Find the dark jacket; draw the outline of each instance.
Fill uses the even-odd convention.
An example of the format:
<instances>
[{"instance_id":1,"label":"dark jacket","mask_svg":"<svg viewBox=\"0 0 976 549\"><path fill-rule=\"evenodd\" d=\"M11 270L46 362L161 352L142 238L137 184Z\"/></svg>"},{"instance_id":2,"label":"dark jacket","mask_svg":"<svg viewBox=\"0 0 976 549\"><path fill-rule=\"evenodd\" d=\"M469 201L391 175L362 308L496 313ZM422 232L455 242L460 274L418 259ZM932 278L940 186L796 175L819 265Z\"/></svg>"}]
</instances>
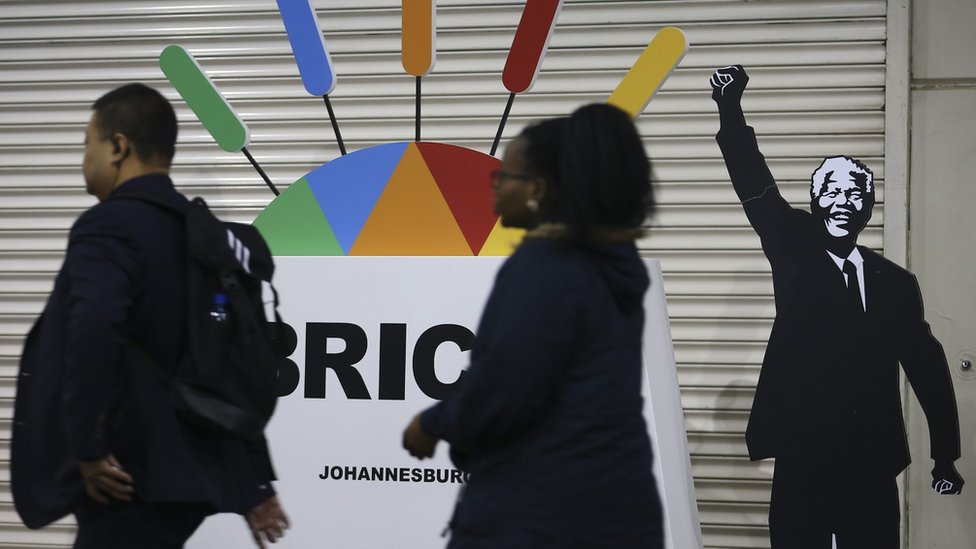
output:
<instances>
[{"instance_id":1,"label":"dark jacket","mask_svg":"<svg viewBox=\"0 0 976 549\"><path fill-rule=\"evenodd\" d=\"M133 477L137 497L145 501L209 502L215 510L244 512L271 494L270 481L273 477L266 446L189 428L176 419L167 397L167 379L184 353L186 306L182 217L151 204L123 197L129 192L147 193L175 203L186 201L166 175L147 175L123 183L107 199L82 214L71 229L66 257L44 311L26 340L18 381L11 455L11 479L16 508L28 527L41 527L77 509L85 499L77 467L78 460L90 460L113 454ZM128 345L135 344L156 361L157 366L141 361Z\"/></svg>"},{"instance_id":2,"label":"dark jacket","mask_svg":"<svg viewBox=\"0 0 976 549\"><path fill-rule=\"evenodd\" d=\"M453 516L451 547L614 547L660 547L663 542L660 505L653 476L650 442L642 412L642 373L643 297L650 280L633 242L574 246L556 240L527 238L501 268L482 316L470 366L464 374L461 390L421 414L424 430L449 442L454 464L471 475Z\"/></svg>"},{"instance_id":3,"label":"dark jacket","mask_svg":"<svg viewBox=\"0 0 976 549\"><path fill-rule=\"evenodd\" d=\"M845 276L828 255L825 229L810 213L792 208L781 196L757 146L754 130L746 125L724 123L718 138L735 188L771 266L777 315L768 342L746 434L751 459L794 457L825 463L834 461L895 476L910 463L899 389L898 368L900 363L927 417L931 439L931 458L952 461L960 456L958 421L952 385L944 352L924 319L920 292L914 275L867 248L857 246L864 261L865 311L855 310L847 298Z\"/></svg>"}]
</instances>

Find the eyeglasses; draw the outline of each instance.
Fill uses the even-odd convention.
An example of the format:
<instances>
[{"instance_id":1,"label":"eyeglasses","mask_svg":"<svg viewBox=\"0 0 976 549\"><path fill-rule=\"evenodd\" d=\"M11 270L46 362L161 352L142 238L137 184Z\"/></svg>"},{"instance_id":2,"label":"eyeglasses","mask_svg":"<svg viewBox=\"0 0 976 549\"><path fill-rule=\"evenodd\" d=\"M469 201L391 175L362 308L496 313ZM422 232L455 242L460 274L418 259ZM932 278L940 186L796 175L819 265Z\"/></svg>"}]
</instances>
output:
<instances>
[{"instance_id":1,"label":"eyeglasses","mask_svg":"<svg viewBox=\"0 0 976 549\"><path fill-rule=\"evenodd\" d=\"M528 180L536 179L537 176L526 174L521 174L506 172L502 170L495 170L490 173L492 184L494 186L500 185L505 179Z\"/></svg>"}]
</instances>

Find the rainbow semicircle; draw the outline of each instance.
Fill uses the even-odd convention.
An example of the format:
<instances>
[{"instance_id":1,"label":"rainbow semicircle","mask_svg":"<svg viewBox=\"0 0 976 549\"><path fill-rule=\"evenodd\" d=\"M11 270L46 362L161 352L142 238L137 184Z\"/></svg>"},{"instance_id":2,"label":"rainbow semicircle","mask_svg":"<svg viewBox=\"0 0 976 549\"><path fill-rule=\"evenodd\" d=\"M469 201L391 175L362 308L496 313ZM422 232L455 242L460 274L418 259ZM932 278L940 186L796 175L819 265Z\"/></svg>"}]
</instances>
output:
<instances>
[{"instance_id":1,"label":"rainbow semicircle","mask_svg":"<svg viewBox=\"0 0 976 549\"><path fill-rule=\"evenodd\" d=\"M302 177L274 200L254 221L254 225L264 237L275 256L335 256L344 254L330 225L316 201L306 177Z\"/></svg>"},{"instance_id":2,"label":"rainbow semicircle","mask_svg":"<svg viewBox=\"0 0 976 549\"><path fill-rule=\"evenodd\" d=\"M335 255L370 256L453 256L508 255L523 236L521 231L502 228L493 209L493 194L490 187L490 172L499 166L498 159L467 148L437 143L398 142L371 147L342 156L311 171L288 188L259 215L254 224L265 237L275 256L312 256Z\"/></svg>"},{"instance_id":3,"label":"rainbow semicircle","mask_svg":"<svg viewBox=\"0 0 976 549\"><path fill-rule=\"evenodd\" d=\"M507 256L512 254L515 248L522 240L525 234L525 230L503 227L499 219L489 235L478 255L481 256Z\"/></svg>"},{"instance_id":4,"label":"rainbow semicircle","mask_svg":"<svg viewBox=\"0 0 976 549\"><path fill-rule=\"evenodd\" d=\"M421 142L416 144L426 166L451 210L456 221L473 254L477 256L495 225L498 218L493 209L494 198L490 183L490 173L499 167L499 162L496 158L460 147L446 144Z\"/></svg>"},{"instance_id":5,"label":"rainbow semicircle","mask_svg":"<svg viewBox=\"0 0 976 549\"><path fill-rule=\"evenodd\" d=\"M402 158L407 147L407 143L391 143L365 149L349 155L345 155L314 170L307 175L312 191L323 213L333 227L344 253L348 254L354 243Z\"/></svg>"}]
</instances>

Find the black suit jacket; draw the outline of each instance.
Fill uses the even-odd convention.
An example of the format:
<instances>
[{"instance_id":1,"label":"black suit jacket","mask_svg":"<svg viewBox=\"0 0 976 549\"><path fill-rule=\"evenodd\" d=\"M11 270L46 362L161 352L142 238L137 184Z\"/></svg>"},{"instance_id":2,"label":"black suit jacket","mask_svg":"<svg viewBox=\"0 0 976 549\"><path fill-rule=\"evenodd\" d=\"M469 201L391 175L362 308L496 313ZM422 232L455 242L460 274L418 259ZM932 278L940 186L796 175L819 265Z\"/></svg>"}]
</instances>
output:
<instances>
[{"instance_id":1,"label":"black suit jacket","mask_svg":"<svg viewBox=\"0 0 976 549\"><path fill-rule=\"evenodd\" d=\"M18 382L11 456L11 483L17 510L28 527L40 527L78 508L85 498L77 466L78 460L96 459L112 453L133 477L137 496L146 501L205 502L217 511L245 512L270 495L273 476L265 442L255 444L217 433L198 431L177 420L167 398L166 372L173 372L183 354L186 339L183 218L158 206L125 197L127 192L150 194L175 203L186 201L166 175L148 175L125 182L107 199L82 214L71 229L66 257L44 311L26 340ZM143 350L165 370L144 362L130 344Z\"/></svg>"},{"instance_id":2,"label":"black suit jacket","mask_svg":"<svg viewBox=\"0 0 976 549\"><path fill-rule=\"evenodd\" d=\"M932 459L954 460L961 456L957 412L948 367L942 347L932 335L924 318L920 292L913 274L865 247L857 247L864 260L865 312L855 308L847 298L845 277L826 251L828 236L820 221L807 212L790 207L780 195L757 146L754 131L749 126L725 125L717 135L732 181L772 268L776 315L763 362L746 436L751 459L793 457L865 467L896 476L910 461L899 394L898 367L900 363L925 412L930 431Z\"/></svg>"}]
</instances>

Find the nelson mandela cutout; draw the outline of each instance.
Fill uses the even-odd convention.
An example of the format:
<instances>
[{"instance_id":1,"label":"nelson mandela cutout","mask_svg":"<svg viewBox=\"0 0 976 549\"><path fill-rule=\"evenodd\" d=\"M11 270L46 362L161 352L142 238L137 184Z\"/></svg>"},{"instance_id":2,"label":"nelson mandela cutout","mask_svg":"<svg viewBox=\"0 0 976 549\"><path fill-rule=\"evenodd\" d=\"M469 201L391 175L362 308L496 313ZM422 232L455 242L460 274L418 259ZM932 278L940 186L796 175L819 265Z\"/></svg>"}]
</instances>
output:
<instances>
[{"instance_id":1,"label":"nelson mandela cutout","mask_svg":"<svg viewBox=\"0 0 976 549\"><path fill-rule=\"evenodd\" d=\"M911 273L855 241L870 218L875 199L873 172L857 160L842 156L827 158L812 175L809 212L791 207L781 196L739 103L749 77L740 65L718 69L711 79L712 95L718 106L722 126L717 136L733 185L749 221L759 236L772 270L776 315L764 358L746 435L750 459L776 458L770 506L770 536L773 549L830 548L832 536L838 549L866 548L897 549L899 545L899 503L895 478L910 462L899 392L898 369L900 364L924 410L930 432L933 486L941 494L959 494L964 483L953 464L961 456L957 411L945 353L925 322L918 284Z\"/></svg>"}]
</instances>

